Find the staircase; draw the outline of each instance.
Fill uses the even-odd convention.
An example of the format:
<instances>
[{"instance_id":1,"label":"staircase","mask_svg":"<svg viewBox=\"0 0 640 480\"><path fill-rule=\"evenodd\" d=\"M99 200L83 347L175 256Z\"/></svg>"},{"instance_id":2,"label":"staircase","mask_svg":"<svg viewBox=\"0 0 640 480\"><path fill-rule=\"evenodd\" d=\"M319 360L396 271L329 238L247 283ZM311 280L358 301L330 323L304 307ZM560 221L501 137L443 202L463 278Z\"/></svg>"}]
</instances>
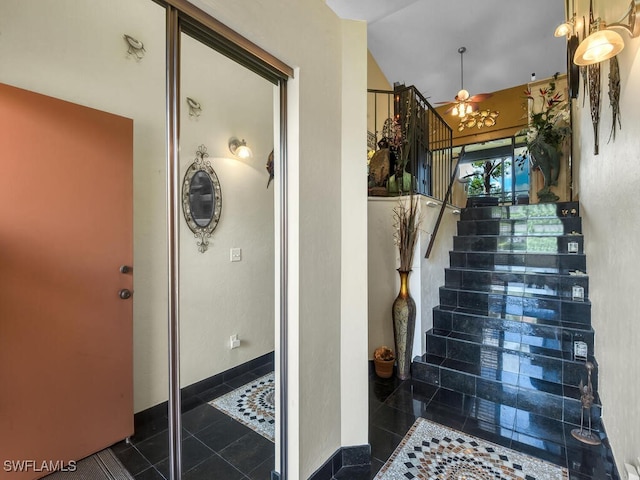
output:
<instances>
[{"instance_id":1,"label":"staircase","mask_svg":"<svg viewBox=\"0 0 640 480\"><path fill-rule=\"evenodd\" d=\"M449 266L445 272L445 285L440 288L440 305L433 309L433 328L426 333L426 354L415 358L412 365L413 379L579 426L581 411L579 383L586 380L584 352L576 352L574 341L587 350L587 359L595 365L592 377L595 400L591 410L594 428L598 430L601 408L597 393L597 364L593 358L594 334L591 324L591 305L588 299L589 289L578 202L467 208L462 210Z\"/></svg>"}]
</instances>

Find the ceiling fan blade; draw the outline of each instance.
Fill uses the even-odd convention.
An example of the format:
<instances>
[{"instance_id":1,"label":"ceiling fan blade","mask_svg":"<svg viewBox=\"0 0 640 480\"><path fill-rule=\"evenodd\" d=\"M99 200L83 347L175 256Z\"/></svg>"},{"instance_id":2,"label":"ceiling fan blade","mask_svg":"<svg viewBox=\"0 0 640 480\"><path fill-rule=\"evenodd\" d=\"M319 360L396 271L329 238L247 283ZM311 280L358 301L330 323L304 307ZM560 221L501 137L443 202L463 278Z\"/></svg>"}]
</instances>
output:
<instances>
[{"instance_id":1,"label":"ceiling fan blade","mask_svg":"<svg viewBox=\"0 0 640 480\"><path fill-rule=\"evenodd\" d=\"M482 94L477 94L470 97L469 100L471 102L480 102L485 100L493 96L493 94L489 93L480 93Z\"/></svg>"}]
</instances>

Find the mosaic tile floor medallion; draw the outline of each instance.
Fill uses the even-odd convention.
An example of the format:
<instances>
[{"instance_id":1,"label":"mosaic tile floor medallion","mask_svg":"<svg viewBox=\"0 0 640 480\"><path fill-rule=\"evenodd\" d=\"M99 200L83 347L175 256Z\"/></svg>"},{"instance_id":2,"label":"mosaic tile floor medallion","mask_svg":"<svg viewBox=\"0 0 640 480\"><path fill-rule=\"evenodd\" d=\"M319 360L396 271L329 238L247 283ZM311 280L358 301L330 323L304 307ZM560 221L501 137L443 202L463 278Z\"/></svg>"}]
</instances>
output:
<instances>
[{"instance_id":1,"label":"mosaic tile floor medallion","mask_svg":"<svg viewBox=\"0 0 640 480\"><path fill-rule=\"evenodd\" d=\"M515 451L505 448L426 420L418 418L400 444L384 466L379 471L374 480L405 480L409 479L426 480L569 480L569 475L566 469Z\"/></svg>"},{"instance_id":2,"label":"mosaic tile floor medallion","mask_svg":"<svg viewBox=\"0 0 640 480\"><path fill-rule=\"evenodd\" d=\"M270 373L246 384L241 387L213 400L209 404L237 420L273 442L275 435L275 387L274 374Z\"/></svg>"}]
</instances>

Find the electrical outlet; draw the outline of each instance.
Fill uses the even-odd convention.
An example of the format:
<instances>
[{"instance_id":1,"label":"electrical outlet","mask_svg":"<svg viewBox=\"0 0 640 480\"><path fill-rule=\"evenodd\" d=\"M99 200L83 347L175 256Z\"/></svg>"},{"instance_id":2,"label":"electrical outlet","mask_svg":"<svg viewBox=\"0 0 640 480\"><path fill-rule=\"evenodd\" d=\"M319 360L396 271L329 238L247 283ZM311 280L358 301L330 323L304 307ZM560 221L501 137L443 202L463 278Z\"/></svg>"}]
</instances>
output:
<instances>
[{"instance_id":1,"label":"electrical outlet","mask_svg":"<svg viewBox=\"0 0 640 480\"><path fill-rule=\"evenodd\" d=\"M242 249L240 248L231 248L230 253L230 261L233 262L238 262L242 260Z\"/></svg>"},{"instance_id":2,"label":"electrical outlet","mask_svg":"<svg viewBox=\"0 0 640 480\"><path fill-rule=\"evenodd\" d=\"M568 254L569 253L579 253L579 243L577 242L568 242L567 247Z\"/></svg>"},{"instance_id":3,"label":"electrical outlet","mask_svg":"<svg viewBox=\"0 0 640 480\"><path fill-rule=\"evenodd\" d=\"M231 350L232 349L239 348L241 343L238 334L235 334L230 336L229 345Z\"/></svg>"}]
</instances>

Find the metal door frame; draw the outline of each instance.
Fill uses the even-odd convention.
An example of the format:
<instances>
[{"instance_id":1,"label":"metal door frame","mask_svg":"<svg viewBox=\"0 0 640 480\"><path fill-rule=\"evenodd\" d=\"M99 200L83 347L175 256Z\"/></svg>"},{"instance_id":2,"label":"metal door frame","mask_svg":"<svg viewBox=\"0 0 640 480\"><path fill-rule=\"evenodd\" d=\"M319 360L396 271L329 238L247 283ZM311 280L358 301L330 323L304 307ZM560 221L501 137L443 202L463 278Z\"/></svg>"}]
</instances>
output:
<instances>
[{"instance_id":1,"label":"metal door frame","mask_svg":"<svg viewBox=\"0 0 640 480\"><path fill-rule=\"evenodd\" d=\"M288 359L288 195L287 142L287 80L293 77L293 69L250 41L185 0L153 0L166 8L166 57L167 197L168 280L169 378L168 418L169 422L169 464L171 480L181 480L181 417L179 327L179 276L180 270L179 247L180 195L179 160L180 34L183 32L197 39L268 80L279 88L280 98L279 124L280 132L279 179L280 219L279 272L280 298L279 338L280 342L279 387L280 398L278 415L280 427L280 480L287 480L287 440L288 420L287 407Z\"/></svg>"}]
</instances>

